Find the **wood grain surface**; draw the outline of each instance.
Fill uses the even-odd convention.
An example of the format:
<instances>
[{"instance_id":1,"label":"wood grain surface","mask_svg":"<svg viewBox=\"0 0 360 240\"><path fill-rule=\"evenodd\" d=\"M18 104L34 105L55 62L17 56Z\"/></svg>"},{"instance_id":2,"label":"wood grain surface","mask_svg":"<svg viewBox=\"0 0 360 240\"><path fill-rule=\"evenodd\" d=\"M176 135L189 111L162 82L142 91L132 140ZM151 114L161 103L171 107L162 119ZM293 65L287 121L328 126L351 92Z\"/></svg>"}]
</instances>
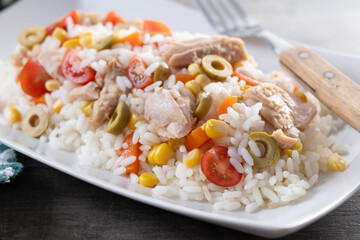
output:
<instances>
[{"instance_id":1,"label":"wood grain surface","mask_svg":"<svg viewBox=\"0 0 360 240\"><path fill-rule=\"evenodd\" d=\"M282 67L305 87L309 91L330 109L347 123L358 131L360 132L360 86L325 60L316 54L308 48L304 46L296 46L282 52L279 58Z\"/></svg>"},{"instance_id":2,"label":"wood grain surface","mask_svg":"<svg viewBox=\"0 0 360 240\"><path fill-rule=\"evenodd\" d=\"M18 158L25 166L24 172L8 184L0 185L0 240L16 239L161 239L262 239L261 238L233 230L189 218L142 204L96 187L60 172L23 155L18 153ZM360 199L360 192L357 192L354 196L334 211L318 221L302 230L282 239L346 239L350 240L360 239L360 207L358 203Z\"/></svg>"}]
</instances>

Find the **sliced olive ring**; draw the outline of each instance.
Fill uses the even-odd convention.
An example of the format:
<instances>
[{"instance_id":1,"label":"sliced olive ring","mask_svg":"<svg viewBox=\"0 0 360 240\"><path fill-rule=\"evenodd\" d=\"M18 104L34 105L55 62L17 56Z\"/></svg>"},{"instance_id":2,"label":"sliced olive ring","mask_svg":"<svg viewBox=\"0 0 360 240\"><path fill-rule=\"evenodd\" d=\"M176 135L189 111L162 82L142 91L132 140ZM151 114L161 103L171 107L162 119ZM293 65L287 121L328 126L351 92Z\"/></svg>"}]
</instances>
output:
<instances>
[{"instance_id":1,"label":"sliced olive ring","mask_svg":"<svg viewBox=\"0 0 360 240\"><path fill-rule=\"evenodd\" d=\"M97 50L98 51L99 51L110 48L112 44L113 40L113 35L110 35L98 41L94 44L93 44L91 48L93 48Z\"/></svg>"},{"instance_id":2,"label":"sliced olive ring","mask_svg":"<svg viewBox=\"0 0 360 240\"><path fill-rule=\"evenodd\" d=\"M154 82L159 81L163 82L169 78L171 74L171 71L169 67L165 62L161 62L154 72L154 79L153 77Z\"/></svg>"},{"instance_id":3,"label":"sliced olive ring","mask_svg":"<svg viewBox=\"0 0 360 240\"><path fill-rule=\"evenodd\" d=\"M130 119L130 110L126 103L122 100L120 100L115 110L110 119L106 128L106 132L116 135L120 134L126 126L128 123Z\"/></svg>"},{"instance_id":4,"label":"sliced olive ring","mask_svg":"<svg viewBox=\"0 0 360 240\"><path fill-rule=\"evenodd\" d=\"M19 43L29 49L31 49L34 45L39 44L43 42L47 35L45 28L41 27L32 27L24 29L19 35L18 38Z\"/></svg>"},{"instance_id":5,"label":"sliced olive ring","mask_svg":"<svg viewBox=\"0 0 360 240\"><path fill-rule=\"evenodd\" d=\"M202 60L201 65L203 70L209 78L210 78L216 81L220 81L224 80L233 73L233 69L231 65L231 64L222 57L217 55L206 55Z\"/></svg>"},{"instance_id":6,"label":"sliced olive ring","mask_svg":"<svg viewBox=\"0 0 360 240\"><path fill-rule=\"evenodd\" d=\"M38 137L44 133L48 126L49 122L48 115L42 108L38 107L32 107L26 114L21 123L21 128L23 132L27 135L31 137Z\"/></svg>"},{"instance_id":7,"label":"sliced olive ring","mask_svg":"<svg viewBox=\"0 0 360 240\"><path fill-rule=\"evenodd\" d=\"M197 119L197 121L199 121L203 119L209 111L212 105L213 101L213 99L211 95L207 93L208 94L203 93L198 95L197 100L198 103L196 109L194 113L194 115Z\"/></svg>"},{"instance_id":8,"label":"sliced olive ring","mask_svg":"<svg viewBox=\"0 0 360 240\"><path fill-rule=\"evenodd\" d=\"M260 143L264 148L264 150L263 155L262 153L260 157L255 156L253 152L251 150L250 146L247 146L247 149L254 161L254 166L257 167L267 167L272 165L278 160L280 153L280 148L276 140L268 134L264 132L252 132L248 137L249 139L255 141L253 142Z\"/></svg>"}]
</instances>

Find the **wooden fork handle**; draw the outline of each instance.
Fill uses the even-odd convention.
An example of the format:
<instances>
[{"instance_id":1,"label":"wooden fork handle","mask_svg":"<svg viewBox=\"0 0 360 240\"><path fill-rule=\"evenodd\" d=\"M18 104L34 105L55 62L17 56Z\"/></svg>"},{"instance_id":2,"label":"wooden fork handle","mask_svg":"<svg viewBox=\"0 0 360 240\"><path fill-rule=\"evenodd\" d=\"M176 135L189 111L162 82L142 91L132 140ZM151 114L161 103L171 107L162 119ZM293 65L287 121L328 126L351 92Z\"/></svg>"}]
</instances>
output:
<instances>
[{"instance_id":1,"label":"wooden fork handle","mask_svg":"<svg viewBox=\"0 0 360 240\"><path fill-rule=\"evenodd\" d=\"M329 63L306 47L304 46L297 46L281 52L280 61L281 65L285 70L299 81L306 88L311 92L326 106L351 126L360 132L360 86Z\"/></svg>"}]
</instances>

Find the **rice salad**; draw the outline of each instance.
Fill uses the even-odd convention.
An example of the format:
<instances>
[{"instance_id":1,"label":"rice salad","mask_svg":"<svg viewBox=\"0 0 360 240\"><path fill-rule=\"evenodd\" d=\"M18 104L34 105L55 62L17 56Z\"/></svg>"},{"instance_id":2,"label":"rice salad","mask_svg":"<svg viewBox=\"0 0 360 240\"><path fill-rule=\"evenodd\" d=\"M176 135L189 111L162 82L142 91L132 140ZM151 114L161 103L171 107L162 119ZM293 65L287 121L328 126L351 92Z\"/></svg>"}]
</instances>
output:
<instances>
[{"instance_id":1,"label":"rice salad","mask_svg":"<svg viewBox=\"0 0 360 240\"><path fill-rule=\"evenodd\" d=\"M155 196L176 197L184 200L210 202L218 210L244 210L250 213L262 208L276 208L303 198L312 186L317 183L320 173L328 170L339 171L346 169L346 162L339 156L347 153L347 148L336 143L333 135L344 123L334 116L310 93L302 91L295 82L279 71L264 73L258 69L256 61L248 55L241 39L173 31L163 23L146 20L125 20L113 11L104 16L100 14L73 11L46 27L34 27L23 30L19 36L19 45L11 56L11 61L0 62L0 97L1 123L9 125L42 142L48 142L52 148L76 153L79 163L109 170L114 174L127 176L134 182L150 188Z\"/></svg>"}]
</instances>

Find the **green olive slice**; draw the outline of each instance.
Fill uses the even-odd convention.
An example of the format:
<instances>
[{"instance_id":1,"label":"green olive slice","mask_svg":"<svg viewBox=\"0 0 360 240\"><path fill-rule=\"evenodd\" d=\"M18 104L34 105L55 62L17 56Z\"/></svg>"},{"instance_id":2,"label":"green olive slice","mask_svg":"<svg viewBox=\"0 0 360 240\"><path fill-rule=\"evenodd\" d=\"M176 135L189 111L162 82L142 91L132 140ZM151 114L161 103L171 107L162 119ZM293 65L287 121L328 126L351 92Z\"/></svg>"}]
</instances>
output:
<instances>
[{"instance_id":1,"label":"green olive slice","mask_svg":"<svg viewBox=\"0 0 360 240\"><path fill-rule=\"evenodd\" d=\"M42 108L38 107L32 107L26 114L21 123L21 128L23 132L27 135L31 137L38 137L44 133L48 126L49 122L48 115Z\"/></svg>"},{"instance_id":2,"label":"green olive slice","mask_svg":"<svg viewBox=\"0 0 360 240\"><path fill-rule=\"evenodd\" d=\"M197 100L198 104L194 113L194 115L197 119L197 121L199 121L203 119L209 111L212 105L213 101L213 99L211 95L207 93L208 94L203 93L198 95Z\"/></svg>"},{"instance_id":3,"label":"green olive slice","mask_svg":"<svg viewBox=\"0 0 360 240\"><path fill-rule=\"evenodd\" d=\"M233 69L231 64L222 57L217 55L206 55L202 60L202 67L203 71L207 74L208 77L216 81L220 81L224 80L233 73Z\"/></svg>"},{"instance_id":4,"label":"green olive slice","mask_svg":"<svg viewBox=\"0 0 360 240\"><path fill-rule=\"evenodd\" d=\"M165 62L161 62L154 72L154 79L153 77L154 82L159 81L163 82L169 78L171 74L171 71L169 67Z\"/></svg>"},{"instance_id":5,"label":"green olive slice","mask_svg":"<svg viewBox=\"0 0 360 240\"><path fill-rule=\"evenodd\" d=\"M113 35L111 35L107 36L108 37L103 38L92 45L91 48L93 48L97 50L98 51L99 51L110 48L112 44L113 40Z\"/></svg>"},{"instance_id":6,"label":"green olive slice","mask_svg":"<svg viewBox=\"0 0 360 240\"><path fill-rule=\"evenodd\" d=\"M106 132L111 133L115 135L117 135L121 133L128 123L130 119L130 110L126 103L122 100L120 100L115 110L110 119L106 128Z\"/></svg>"},{"instance_id":7,"label":"green olive slice","mask_svg":"<svg viewBox=\"0 0 360 240\"><path fill-rule=\"evenodd\" d=\"M34 45L39 44L43 42L47 35L45 28L41 27L29 27L31 28L27 28L20 32L18 39L19 43L29 49L31 49Z\"/></svg>"},{"instance_id":8,"label":"green olive slice","mask_svg":"<svg viewBox=\"0 0 360 240\"><path fill-rule=\"evenodd\" d=\"M247 146L247 149L254 161L254 166L257 167L267 167L272 165L278 160L280 153L280 149L278 144L276 140L268 134L264 132L252 132L248 137L249 139L254 141L254 142L262 144L264 148L264 153L259 157L255 156L253 152L251 150L250 146Z\"/></svg>"}]
</instances>

